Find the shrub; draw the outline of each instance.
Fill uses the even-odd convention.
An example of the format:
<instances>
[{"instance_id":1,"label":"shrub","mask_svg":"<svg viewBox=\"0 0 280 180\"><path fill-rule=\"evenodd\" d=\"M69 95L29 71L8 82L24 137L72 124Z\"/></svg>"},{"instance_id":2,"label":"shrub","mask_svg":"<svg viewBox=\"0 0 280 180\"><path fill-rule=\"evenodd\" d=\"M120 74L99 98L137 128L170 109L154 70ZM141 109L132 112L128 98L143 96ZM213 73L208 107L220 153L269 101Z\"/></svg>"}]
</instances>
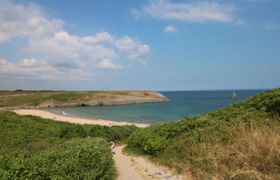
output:
<instances>
[{"instance_id":1,"label":"shrub","mask_svg":"<svg viewBox=\"0 0 280 180\"><path fill-rule=\"evenodd\" d=\"M82 137L86 137L87 135L87 134L83 127L79 125L72 125L68 126L62 127L59 133L59 137L63 138L67 138Z\"/></svg>"},{"instance_id":2,"label":"shrub","mask_svg":"<svg viewBox=\"0 0 280 180\"><path fill-rule=\"evenodd\" d=\"M125 141L131 133L137 129L135 126L111 127L106 127L94 125L78 125L67 123L48 120L33 116L21 116L9 111L0 111L0 179L113 179L115 175L111 153L108 149L106 141L113 140L118 142ZM102 136L105 140L95 139ZM90 138L89 136L95 137Z\"/></svg>"},{"instance_id":3,"label":"shrub","mask_svg":"<svg viewBox=\"0 0 280 180\"><path fill-rule=\"evenodd\" d=\"M49 153L36 156L30 159L25 159L21 157L18 158L9 165L5 167L1 166L0 177L4 178L13 179L115 179L115 172L114 165L111 152L108 147L107 142L101 139L94 139L88 138L86 139L76 139L70 140L59 146L54 149ZM4 158L0 159L1 164L4 163Z\"/></svg>"},{"instance_id":4,"label":"shrub","mask_svg":"<svg viewBox=\"0 0 280 180\"><path fill-rule=\"evenodd\" d=\"M209 179L213 178L222 179L279 179L280 159L279 153L280 145L280 122L278 117L280 108L280 89L276 89L252 97L247 100L218 110L204 115L184 119L180 121L154 125L144 129L140 129L130 135L128 142L127 150L131 152L148 154L154 160L168 166L176 168L178 170L191 171L194 177L200 179Z\"/></svg>"},{"instance_id":5,"label":"shrub","mask_svg":"<svg viewBox=\"0 0 280 180\"><path fill-rule=\"evenodd\" d=\"M270 113L280 113L280 89L276 89L253 97L243 102L237 104L231 105L227 107L208 114L189 118L187 118L184 120L157 125L153 125L147 128L139 130L131 135L128 141L128 148L137 149L146 153L151 154L158 154L167 147L168 141L184 133L194 130L203 128L219 126L223 126L223 124L230 123L236 119L240 118L249 123L253 119L261 117L270 116ZM212 135L218 138L222 141L228 141L227 132L220 131L219 136L215 135L214 131ZM203 135L196 132L189 136L194 136L197 141L201 141Z\"/></svg>"},{"instance_id":6,"label":"shrub","mask_svg":"<svg viewBox=\"0 0 280 180\"><path fill-rule=\"evenodd\" d=\"M274 89L258 95L254 96L251 98L246 102L244 102L244 105L248 108L254 108L258 110L270 113L275 113L280 114L280 89Z\"/></svg>"},{"instance_id":7,"label":"shrub","mask_svg":"<svg viewBox=\"0 0 280 180\"><path fill-rule=\"evenodd\" d=\"M114 126L110 127L104 126L90 126L86 127L90 130L88 130L88 135L92 137L101 137L107 139L108 141L125 142L127 142L126 141L130 135L131 134L140 128L138 128L135 126L125 125L127 126Z\"/></svg>"}]
</instances>

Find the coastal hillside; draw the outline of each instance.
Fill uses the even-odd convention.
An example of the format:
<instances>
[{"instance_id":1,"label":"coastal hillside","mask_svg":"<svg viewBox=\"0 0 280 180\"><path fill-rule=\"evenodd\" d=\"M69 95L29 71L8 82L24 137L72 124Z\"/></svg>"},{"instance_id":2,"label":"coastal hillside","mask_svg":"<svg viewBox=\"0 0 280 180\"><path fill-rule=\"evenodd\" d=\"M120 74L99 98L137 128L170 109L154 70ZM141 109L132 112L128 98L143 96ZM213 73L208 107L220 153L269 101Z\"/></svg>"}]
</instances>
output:
<instances>
[{"instance_id":1,"label":"coastal hillside","mask_svg":"<svg viewBox=\"0 0 280 180\"><path fill-rule=\"evenodd\" d=\"M109 147L109 141L127 144L125 152L147 157L153 161L176 170L184 176L195 179L280 179L280 89L275 89L252 97L245 101L237 103L204 115L189 117L182 120L168 123L152 125L146 128L138 128L134 126L116 126L110 127L94 125L79 125L54 121L33 116L22 116L10 111L0 111L0 179L116 179L117 173Z\"/></svg>"},{"instance_id":2,"label":"coastal hillside","mask_svg":"<svg viewBox=\"0 0 280 180\"><path fill-rule=\"evenodd\" d=\"M252 97L245 101L234 104L222 109L203 115L185 118L184 120L161 124L153 125L147 128L138 130L131 135L128 141L127 152L144 155L148 155L152 160L164 165L177 169L181 173L191 174L194 179L280 179L280 89L275 89Z\"/></svg>"},{"instance_id":3,"label":"coastal hillside","mask_svg":"<svg viewBox=\"0 0 280 180\"><path fill-rule=\"evenodd\" d=\"M0 179L109 179L116 179L116 172L111 151L108 145L110 141L119 142L125 142L129 135L137 128L134 126L118 126L110 127L91 125L78 125L44 119L33 116L20 116L13 112L5 111L0 111Z\"/></svg>"},{"instance_id":4,"label":"coastal hillside","mask_svg":"<svg viewBox=\"0 0 280 180\"><path fill-rule=\"evenodd\" d=\"M57 107L80 106L97 106L108 105L131 104L137 103L158 102L163 102L169 100L165 96L159 93L150 91L71 91L29 91L18 90L14 91L0 91L0 108L48 108Z\"/></svg>"}]
</instances>

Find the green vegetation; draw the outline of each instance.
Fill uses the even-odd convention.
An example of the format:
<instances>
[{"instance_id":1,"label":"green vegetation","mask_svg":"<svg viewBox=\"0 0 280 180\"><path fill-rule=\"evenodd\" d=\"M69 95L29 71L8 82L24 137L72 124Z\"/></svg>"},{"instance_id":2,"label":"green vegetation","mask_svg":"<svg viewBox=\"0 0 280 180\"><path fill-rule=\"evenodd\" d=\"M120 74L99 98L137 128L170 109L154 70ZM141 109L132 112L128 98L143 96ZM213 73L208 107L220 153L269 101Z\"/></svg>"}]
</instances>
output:
<instances>
[{"instance_id":1,"label":"green vegetation","mask_svg":"<svg viewBox=\"0 0 280 180\"><path fill-rule=\"evenodd\" d=\"M61 93L57 93L53 95L47 97L43 100L49 100L64 101L69 101L69 100L81 98L84 94L86 96L90 95L90 93L84 92L63 92Z\"/></svg>"},{"instance_id":2,"label":"green vegetation","mask_svg":"<svg viewBox=\"0 0 280 180\"><path fill-rule=\"evenodd\" d=\"M11 158L11 154L6 154L2 156L0 160L1 164L0 175L1 179L15 179L19 178L38 179L114 179L115 175L115 171L111 153L105 141L102 139L94 138L96 139L89 138L84 139L75 139L67 141L61 145L58 145L54 148L49 151L51 152L46 152L27 158L22 155L18 155Z\"/></svg>"},{"instance_id":3,"label":"green vegetation","mask_svg":"<svg viewBox=\"0 0 280 180\"><path fill-rule=\"evenodd\" d=\"M115 179L116 175L111 153L108 146L109 141L128 144L126 150L131 153L146 155L152 160L176 169L182 173L186 173L196 179L280 179L280 88L251 97L247 100L207 114L193 117L188 117L183 120L162 124L158 124L142 129L132 126L123 126L109 127L93 125L77 125L47 120L32 116L20 116L12 112L0 111L0 179ZM45 99L54 99L58 101L67 101L77 98L83 98L88 92L54 92L44 91L35 93L30 91L32 95L39 93L40 99L45 92ZM20 102L20 97L31 98L29 102L36 102L36 98L32 96L18 96ZM105 93L94 92L102 97ZM2 91L0 95L6 94ZM21 101L26 103L27 99Z\"/></svg>"},{"instance_id":4,"label":"green vegetation","mask_svg":"<svg viewBox=\"0 0 280 180\"><path fill-rule=\"evenodd\" d=\"M114 104L118 104L119 101L122 100L121 104L125 103L129 98L133 100L127 102L132 104L137 98L141 103L141 100L146 103L145 98L152 98L161 100L165 100L163 97L156 93L149 91L32 91L16 90L14 91L0 91L0 108L4 107L27 106L49 108L47 107L66 106L78 106L93 105ZM122 98L124 97L130 97L128 98Z\"/></svg>"},{"instance_id":5,"label":"green vegetation","mask_svg":"<svg viewBox=\"0 0 280 180\"><path fill-rule=\"evenodd\" d=\"M108 141L125 142L130 134L138 128L133 126L111 127L106 127L94 125L88 125L82 126L73 124L42 119L34 116L21 116L12 112L4 111L0 111L0 174L0 179L114 179L116 175L111 153L108 146Z\"/></svg>"},{"instance_id":6,"label":"green vegetation","mask_svg":"<svg viewBox=\"0 0 280 180\"><path fill-rule=\"evenodd\" d=\"M129 137L127 151L140 154L146 154L153 160L174 168L184 173L191 172L193 177L199 179L215 178L222 179L271 179L280 179L280 120L279 116L280 112L280 88L254 96L246 101L215 111L208 114L184 119L180 121L163 124L153 125L147 128L138 130Z\"/></svg>"},{"instance_id":7,"label":"green vegetation","mask_svg":"<svg viewBox=\"0 0 280 180\"><path fill-rule=\"evenodd\" d=\"M31 106L36 106L40 104L45 102L50 101L58 103L62 103L75 102L75 101L80 99L81 98L85 98L96 94L98 93L94 91L90 92L73 92L45 91L0 91L0 96L1 94L2 98L0 98L0 107L11 107L20 105Z\"/></svg>"}]
</instances>

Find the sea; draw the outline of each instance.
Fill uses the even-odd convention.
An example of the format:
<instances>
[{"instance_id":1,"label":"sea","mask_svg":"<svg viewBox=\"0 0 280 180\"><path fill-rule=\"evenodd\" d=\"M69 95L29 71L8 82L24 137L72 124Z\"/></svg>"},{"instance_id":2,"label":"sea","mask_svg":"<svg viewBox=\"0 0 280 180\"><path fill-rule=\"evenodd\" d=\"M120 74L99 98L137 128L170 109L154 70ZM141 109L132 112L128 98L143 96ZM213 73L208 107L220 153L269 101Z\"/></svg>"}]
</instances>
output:
<instances>
[{"instance_id":1,"label":"sea","mask_svg":"<svg viewBox=\"0 0 280 180\"><path fill-rule=\"evenodd\" d=\"M135 123L146 123L150 124L159 123L183 119L185 117L187 117L204 114L227 106L231 104L240 102L256 94L257 94L262 92L266 90L234 90L237 94L237 98L233 99L229 97L233 94L233 90L213 90L209 91L166 91L160 92L171 100L170 102L152 103L135 104L125 105L103 106L91 107L66 107L57 109L65 115L70 116L74 116L87 118L92 119L101 119L117 121L123 121Z\"/></svg>"}]
</instances>

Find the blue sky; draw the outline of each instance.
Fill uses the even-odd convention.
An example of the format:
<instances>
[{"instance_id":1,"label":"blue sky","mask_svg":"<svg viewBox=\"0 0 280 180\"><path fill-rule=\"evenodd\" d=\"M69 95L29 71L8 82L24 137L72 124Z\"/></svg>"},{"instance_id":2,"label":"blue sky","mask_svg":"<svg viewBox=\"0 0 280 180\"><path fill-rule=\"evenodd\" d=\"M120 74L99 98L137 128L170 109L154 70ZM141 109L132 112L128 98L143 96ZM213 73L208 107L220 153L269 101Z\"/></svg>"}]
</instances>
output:
<instances>
[{"instance_id":1,"label":"blue sky","mask_svg":"<svg viewBox=\"0 0 280 180\"><path fill-rule=\"evenodd\" d=\"M62 0L58 1L50 0L0 0L0 89L62 89L66 90L123 89L180 90L235 89L273 88L280 86L280 0L237 0L233 1L225 0L180 0L116 1L110 0L96 1L90 0L76 1Z\"/></svg>"}]
</instances>

